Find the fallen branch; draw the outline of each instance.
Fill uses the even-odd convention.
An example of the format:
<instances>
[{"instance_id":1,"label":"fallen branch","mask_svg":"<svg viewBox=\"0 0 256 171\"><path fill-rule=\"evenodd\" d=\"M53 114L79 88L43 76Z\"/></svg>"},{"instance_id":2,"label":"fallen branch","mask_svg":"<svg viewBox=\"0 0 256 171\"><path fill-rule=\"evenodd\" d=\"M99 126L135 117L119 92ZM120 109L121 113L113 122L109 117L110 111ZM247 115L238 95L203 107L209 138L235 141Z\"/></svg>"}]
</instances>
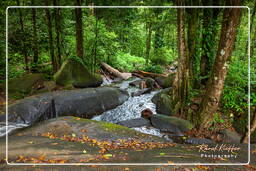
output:
<instances>
[{"instance_id":1,"label":"fallen branch","mask_svg":"<svg viewBox=\"0 0 256 171\"><path fill-rule=\"evenodd\" d=\"M118 71L118 70L103 62L101 64L103 68L109 72L110 73L116 76L117 77L125 80L131 77L133 75L130 73L122 73Z\"/></svg>"},{"instance_id":2,"label":"fallen branch","mask_svg":"<svg viewBox=\"0 0 256 171\"><path fill-rule=\"evenodd\" d=\"M149 77L153 78L160 77L166 77L169 75L165 74L160 74L148 72L137 70L139 71L134 71L134 73L132 74L136 75L134 74L139 75L140 75L144 77Z\"/></svg>"},{"instance_id":3,"label":"fallen branch","mask_svg":"<svg viewBox=\"0 0 256 171\"><path fill-rule=\"evenodd\" d=\"M249 135L251 135L256 129L256 108L253 114L253 117L251 121L251 123L250 130L247 131L245 136L244 137L242 141L244 143L248 143L248 139Z\"/></svg>"}]
</instances>

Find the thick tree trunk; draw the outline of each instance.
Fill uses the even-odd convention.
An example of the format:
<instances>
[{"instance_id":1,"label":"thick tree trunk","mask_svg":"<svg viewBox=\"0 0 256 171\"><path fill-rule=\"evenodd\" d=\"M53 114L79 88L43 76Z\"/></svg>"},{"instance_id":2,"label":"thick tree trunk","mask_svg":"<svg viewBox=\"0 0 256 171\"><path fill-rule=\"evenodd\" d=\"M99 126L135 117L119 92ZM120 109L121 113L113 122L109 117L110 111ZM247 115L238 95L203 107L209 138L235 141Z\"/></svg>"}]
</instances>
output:
<instances>
[{"instance_id":1,"label":"thick tree trunk","mask_svg":"<svg viewBox=\"0 0 256 171\"><path fill-rule=\"evenodd\" d=\"M76 48L77 56L82 59L84 54L83 53L83 28L82 23L83 25L82 20L82 9L80 8L75 8L75 12L76 28ZM81 6L82 0L76 0L76 4L74 5L78 6Z\"/></svg>"},{"instance_id":2,"label":"thick tree trunk","mask_svg":"<svg viewBox=\"0 0 256 171\"><path fill-rule=\"evenodd\" d=\"M178 51L179 57L178 62L178 66L177 70L173 84L172 95L173 99L173 103L174 113L180 115L184 115L185 111L184 107L187 101L188 94L189 80L189 58L187 52L186 42L185 37L185 23L184 25L185 20L185 16L184 9L180 8L177 9L177 13L178 31L177 29L178 35ZM177 0L177 5L180 6L184 5L184 1L182 0Z\"/></svg>"},{"instance_id":3,"label":"thick tree trunk","mask_svg":"<svg viewBox=\"0 0 256 171\"><path fill-rule=\"evenodd\" d=\"M29 71L28 60L28 55L26 46L24 40L21 41L22 47L22 55L24 56L25 66L25 70L28 71ZM20 8L18 8L19 14L19 20L21 29L21 33L23 34L22 38L25 34L24 27L23 17L22 12ZM19 0L15 1L17 2L17 6L20 6L20 4Z\"/></svg>"},{"instance_id":4,"label":"thick tree trunk","mask_svg":"<svg viewBox=\"0 0 256 171\"><path fill-rule=\"evenodd\" d=\"M57 53L57 57L56 61L57 65L57 69L59 69L61 65L61 37L60 39L61 31L61 13L60 8L56 8L54 12L55 12L55 22L56 38ZM59 0L54 0L53 3L54 6L58 6L59 4Z\"/></svg>"},{"instance_id":5,"label":"thick tree trunk","mask_svg":"<svg viewBox=\"0 0 256 171\"><path fill-rule=\"evenodd\" d=\"M152 28L152 24L153 23L149 22L147 24L147 32L146 47L146 56L145 54L146 58L146 64L150 63L149 62L150 56L151 42Z\"/></svg>"},{"instance_id":6,"label":"thick tree trunk","mask_svg":"<svg viewBox=\"0 0 256 171\"><path fill-rule=\"evenodd\" d=\"M249 129L248 127L248 130L245 135L242 141L244 143L248 143L248 139L249 135L251 135L256 129L256 107L253 114L253 117L251 121L251 125Z\"/></svg>"},{"instance_id":7,"label":"thick tree trunk","mask_svg":"<svg viewBox=\"0 0 256 171\"><path fill-rule=\"evenodd\" d=\"M57 72L57 62L55 56L54 50L53 39L52 27L52 23L51 16L49 8L45 8L46 15L47 25L48 32L49 46L50 51L51 59L53 70L54 73ZM48 6L49 4L48 0L45 0L45 5Z\"/></svg>"},{"instance_id":8,"label":"thick tree trunk","mask_svg":"<svg viewBox=\"0 0 256 171\"><path fill-rule=\"evenodd\" d=\"M234 42L235 40L237 27L239 23L241 10L240 8L226 8L224 10L222 26L221 33L218 50L216 56L215 61L211 75L207 81L206 92L205 96L204 96L200 106L198 115L199 117L197 125L202 130L211 126L213 115L217 110L219 103L221 94L224 86L224 82L226 77L229 63L229 58L232 54ZM227 6L233 6L231 5L237 6L241 5L241 0L227 0L226 3Z\"/></svg>"},{"instance_id":9,"label":"thick tree trunk","mask_svg":"<svg viewBox=\"0 0 256 171\"><path fill-rule=\"evenodd\" d=\"M38 45L37 34L37 30L36 15L36 9L34 8L32 8L32 15L33 31L33 46L34 56L33 60L34 64L37 64L38 62ZM34 5L34 0L31 1L32 5Z\"/></svg>"},{"instance_id":10,"label":"thick tree trunk","mask_svg":"<svg viewBox=\"0 0 256 171\"><path fill-rule=\"evenodd\" d=\"M196 8L190 8L192 9L187 9L188 13L188 18L187 16L188 22L188 41L187 39L188 45L189 61L189 65L190 77L192 85L194 84L195 67L196 55L196 41L197 37L198 21L198 9ZM189 5L199 5L199 2L196 0Z\"/></svg>"}]
</instances>

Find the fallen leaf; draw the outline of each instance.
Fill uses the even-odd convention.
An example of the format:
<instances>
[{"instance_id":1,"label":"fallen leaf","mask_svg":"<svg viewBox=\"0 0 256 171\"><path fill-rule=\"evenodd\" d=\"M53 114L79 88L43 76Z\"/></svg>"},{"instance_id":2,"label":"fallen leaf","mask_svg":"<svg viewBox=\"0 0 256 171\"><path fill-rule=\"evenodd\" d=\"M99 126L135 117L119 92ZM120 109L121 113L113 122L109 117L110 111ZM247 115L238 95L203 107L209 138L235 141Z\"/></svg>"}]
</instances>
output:
<instances>
[{"instance_id":1,"label":"fallen leaf","mask_svg":"<svg viewBox=\"0 0 256 171\"><path fill-rule=\"evenodd\" d=\"M158 153L162 156L166 154L164 153Z\"/></svg>"},{"instance_id":2,"label":"fallen leaf","mask_svg":"<svg viewBox=\"0 0 256 171\"><path fill-rule=\"evenodd\" d=\"M83 153L87 153L87 151L85 150L83 150Z\"/></svg>"}]
</instances>

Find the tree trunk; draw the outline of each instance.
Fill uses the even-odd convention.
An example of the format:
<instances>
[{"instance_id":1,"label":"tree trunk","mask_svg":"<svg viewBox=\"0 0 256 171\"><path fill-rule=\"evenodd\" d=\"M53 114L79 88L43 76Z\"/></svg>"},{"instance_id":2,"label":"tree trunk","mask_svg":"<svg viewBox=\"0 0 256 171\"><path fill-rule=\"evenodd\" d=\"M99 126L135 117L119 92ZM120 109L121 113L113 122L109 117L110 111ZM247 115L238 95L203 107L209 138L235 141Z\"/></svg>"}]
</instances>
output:
<instances>
[{"instance_id":1,"label":"tree trunk","mask_svg":"<svg viewBox=\"0 0 256 171\"><path fill-rule=\"evenodd\" d=\"M116 76L117 77L125 80L131 77L133 75L130 73L122 73L120 72L116 69L103 62L101 64L103 68L109 72L110 73Z\"/></svg>"},{"instance_id":2,"label":"tree trunk","mask_svg":"<svg viewBox=\"0 0 256 171\"><path fill-rule=\"evenodd\" d=\"M61 23L61 17L60 8L56 8L54 12L55 12L55 22L56 38L57 54L56 65L57 63L57 69L59 69L61 65L61 41L60 37L61 33L61 26L60 21ZM54 6L58 6L59 4L59 0L54 0L53 3Z\"/></svg>"},{"instance_id":3,"label":"tree trunk","mask_svg":"<svg viewBox=\"0 0 256 171\"><path fill-rule=\"evenodd\" d=\"M235 40L237 27L239 23L241 10L240 8L225 8L224 11L222 24L221 35L218 50L216 56L215 61L211 75L208 79L206 89L206 93L203 98L200 106L198 115L199 117L198 122L196 123L198 127L202 130L208 128L211 126L213 115L217 110L219 103L221 94L224 86L224 82L227 74L229 59L232 53L233 49L234 42ZM227 6L240 6L242 1L238 0L227 0L226 3Z\"/></svg>"},{"instance_id":4,"label":"tree trunk","mask_svg":"<svg viewBox=\"0 0 256 171\"><path fill-rule=\"evenodd\" d=\"M150 63L149 62L150 56L151 42L152 29L152 25L151 22L148 22L147 25L147 32L146 47L146 64Z\"/></svg>"},{"instance_id":5,"label":"tree trunk","mask_svg":"<svg viewBox=\"0 0 256 171\"><path fill-rule=\"evenodd\" d=\"M207 81L210 74L214 59L215 52L217 28L216 29L217 24L217 20L220 9L209 9L205 8L204 10L203 8L203 23L202 42L202 52L200 64L200 76L205 78L201 80L201 82L204 86ZM203 1L203 5L205 6L209 6L211 5L216 6L220 5L220 1L218 0L214 0L209 1Z\"/></svg>"},{"instance_id":6,"label":"tree trunk","mask_svg":"<svg viewBox=\"0 0 256 171\"><path fill-rule=\"evenodd\" d=\"M28 61L28 55L26 46L24 41L26 40L22 40L21 42L22 46L22 54L24 57L25 65L25 69L28 73L29 70ZM22 37L25 36L24 25L22 12L20 8L18 8L19 14L19 19L21 30L21 34L23 34ZM17 2L17 6L20 6L20 4L19 0L15 1Z\"/></svg>"},{"instance_id":7,"label":"tree trunk","mask_svg":"<svg viewBox=\"0 0 256 171\"><path fill-rule=\"evenodd\" d=\"M38 62L38 45L37 34L37 30L36 15L36 9L34 8L32 8L32 15L33 31L33 46L34 56L33 60L34 64L37 64ZM34 5L34 0L31 1L32 5Z\"/></svg>"},{"instance_id":8,"label":"tree trunk","mask_svg":"<svg viewBox=\"0 0 256 171\"><path fill-rule=\"evenodd\" d=\"M190 8L192 9L187 9L188 13L188 36L187 34L188 40L187 39L188 44L188 48L189 60L189 65L190 77L192 85L194 84L195 67L196 55L196 41L197 37L198 21L198 9L196 8ZM197 1L193 1L191 4L192 6L195 5L199 5L199 2Z\"/></svg>"},{"instance_id":9,"label":"tree trunk","mask_svg":"<svg viewBox=\"0 0 256 171\"><path fill-rule=\"evenodd\" d=\"M54 52L53 38L52 27L52 23L51 16L49 8L45 8L46 16L47 24L48 32L49 46L51 58L53 70L54 74L57 70L57 63ZM49 4L48 0L45 0L45 5L48 6Z\"/></svg>"},{"instance_id":10,"label":"tree trunk","mask_svg":"<svg viewBox=\"0 0 256 171\"><path fill-rule=\"evenodd\" d=\"M75 8L75 12L76 28L76 48L77 56L82 59L83 57L83 30L82 23L83 25L82 20L82 9L80 8ZM76 0L76 4L75 5L77 6L81 6L82 0Z\"/></svg>"},{"instance_id":11,"label":"tree trunk","mask_svg":"<svg viewBox=\"0 0 256 171\"><path fill-rule=\"evenodd\" d=\"M179 57L178 62L178 66L177 70L173 84L172 94L173 100L173 104L174 113L180 115L180 116L184 115L185 111L184 107L187 101L188 94L189 80L189 57L188 57L186 44L185 37L185 24L184 26L185 20L185 16L184 9L178 7L177 12L177 19L178 25L177 29L178 37L178 51ZM176 1L178 6L182 6L184 5L184 1L182 0L178 0Z\"/></svg>"},{"instance_id":12,"label":"tree trunk","mask_svg":"<svg viewBox=\"0 0 256 171\"><path fill-rule=\"evenodd\" d=\"M244 143L248 143L248 139L249 135L251 135L256 129L256 107L253 114L253 117L251 121L251 125L249 129L248 127L248 130L245 135L242 141Z\"/></svg>"},{"instance_id":13,"label":"tree trunk","mask_svg":"<svg viewBox=\"0 0 256 171\"><path fill-rule=\"evenodd\" d=\"M252 11L252 14L250 20L251 18L250 25L250 32L252 36L253 28L252 30L253 26L253 23L256 12L256 0L255 0L254 7ZM250 52L252 58L253 55L253 45L254 41L251 41L251 49ZM246 44L246 49L245 54L247 54L248 48L248 40ZM255 35L256 33L256 32L254 33Z\"/></svg>"}]
</instances>

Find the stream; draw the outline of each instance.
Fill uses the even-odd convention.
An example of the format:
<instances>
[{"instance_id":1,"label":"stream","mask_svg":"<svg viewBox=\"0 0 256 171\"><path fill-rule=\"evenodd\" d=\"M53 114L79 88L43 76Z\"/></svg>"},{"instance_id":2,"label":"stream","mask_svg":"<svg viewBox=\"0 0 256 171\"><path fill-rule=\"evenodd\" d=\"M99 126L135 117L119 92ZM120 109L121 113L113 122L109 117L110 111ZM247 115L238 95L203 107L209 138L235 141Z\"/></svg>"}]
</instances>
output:
<instances>
[{"instance_id":1,"label":"stream","mask_svg":"<svg viewBox=\"0 0 256 171\"><path fill-rule=\"evenodd\" d=\"M126 101L121 105L111 110L106 111L100 115L96 116L93 117L92 120L111 122L109 123L115 123L126 120L138 118L141 116L141 111L147 108L151 110L155 115L156 111L155 106L156 105L151 102L152 97L160 90L155 91L151 91L150 93L139 95L141 96L131 96L131 94L140 90L141 89L128 85L132 82L140 79L136 77L135 78L131 78L127 80L123 81L116 82L116 80L114 80L103 78L104 82L103 82L102 86L112 86L120 88L120 89L128 91L128 92L130 96L127 101ZM17 124L9 122L7 127L5 122L1 122L0 125L0 137L3 137L6 133L7 132L9 133L17 129L26 127L29 125L23 124ZM143 127L139 127L135 128L131 128L133 129L140 132L148 134L155 135L161 137L163 136L158 129L151 127L153 128Z\"/></svg>"},{"instance_id":2,"label":"stream","mask_svg":"<svg viewBox=\"0 0 256 171\"><path fill-rule=\"evenodd\" d=\"M155 115L156 113L156 109L155 105L151 100L154 95L159 92L159 90L155 91L151 91L150 93L139 95L141 96L136 96L132 97L131 94L135 92L140 90L139 88L133 87L128 84L134 81L139 80L139 78L132 78L132 79L124 81L120 83L115 84L114 86L118 87L121 89L128 91L128 92L130 96L128 100L126 101L121 105L115 108L116 109L109 110L100 115L93 117L92 120L103 121L109 122L112 123L116 123L121 121L133 119L141 117L141 111L147 108L151 110ZM135 128L131 128L133 129L140 132L157 136L161 137L163 136L158 129L151 127L137 127ZM103 84L106 85L111 85L112 83L111 81L105 80Z\"/></svg>"}]
</instances>

